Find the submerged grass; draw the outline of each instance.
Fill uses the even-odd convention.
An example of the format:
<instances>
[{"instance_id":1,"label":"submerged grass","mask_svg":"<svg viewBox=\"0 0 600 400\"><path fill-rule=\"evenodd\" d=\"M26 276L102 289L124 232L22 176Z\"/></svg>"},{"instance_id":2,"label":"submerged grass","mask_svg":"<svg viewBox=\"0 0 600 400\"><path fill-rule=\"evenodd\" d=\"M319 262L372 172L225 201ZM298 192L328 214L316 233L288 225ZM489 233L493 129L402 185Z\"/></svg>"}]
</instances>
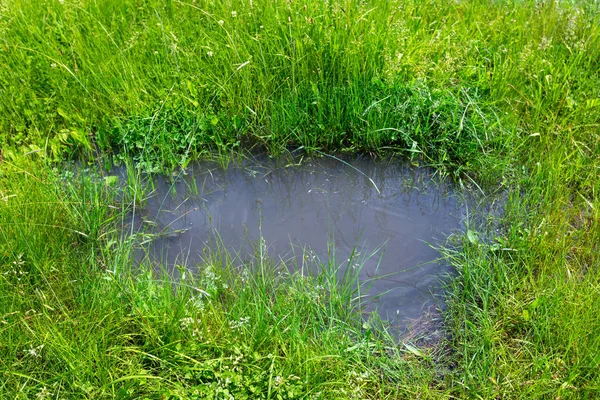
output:
<instances>
[{"instance_id":1,"label":"submerged grass","mask_svg":"<svg viewBox=\"0 0 600 400\"><path fill-rule=\"evenodd\" d=\"M600 277L599 272L600 210L600 80L599 5L592 1L374 1L370 2L154 1L7 1L0 2L0 263L0 390L5 398L31 397L266 398L598 398L600 391ZM430 353L414 347L404 353L383 337L367 334L352 307L351 288L296 276L279 279L276 265L266 261L244 278L224 251L207 260L200 275L175 284L166 276L155 276L147 262L133 270L132 245L117 230L128 207L143 200L144 192L135 178L123 193L100 181L53 172L46 161L93 153L132 161L131 178L141 170L169 170L208 155L225 161L234 152L259 147L276 154L290 149L310 152L400 154L415 163L431 165L488 191L502 189L509 199L490 240L474 226L459 247L443 251L459 273L450 287L446 320L449 338Z\"/></svg>"}]
</instances>

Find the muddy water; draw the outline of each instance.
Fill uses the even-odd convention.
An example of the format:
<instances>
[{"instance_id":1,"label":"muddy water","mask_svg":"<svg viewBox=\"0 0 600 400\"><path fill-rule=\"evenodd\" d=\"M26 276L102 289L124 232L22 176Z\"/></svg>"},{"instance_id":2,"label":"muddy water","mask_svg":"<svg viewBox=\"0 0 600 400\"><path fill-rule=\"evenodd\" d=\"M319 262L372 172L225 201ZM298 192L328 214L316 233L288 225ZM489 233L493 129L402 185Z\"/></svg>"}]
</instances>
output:
<instances>
[{"instance_id":1,"label":"muddy water","mask_svg":"<svg viewBox=\"0 0 600 400\"><path fill-rule=\"evenodd\" d=\"M307 259L328 260L335 248L335 263L345 267L353 251L358 255L350 266L361 263L360 277L362 281L373 280L368 296L381 296L369 306L401 330L439 304L440 281L449 271L449 266L435 261L440 255L431 247L444 242L449 234L463 228L464 211L451 187L432 180L429 171L417 170L403 166L362 160L347 161L351 166L337 160L326 158L318 161L304 161L297 165L276 165L271 162L246 162L240 167L231 167L226 171L207 164L198 164L189 169L187 175L176 180L162 179L155 182L155 194L142 212L143 219L152 222L154 229L166 233L152 244L153 255L169 265L183 264L190 268L201 261L202 250L217 239L243 259L251 257L261 234L264 238L270 257L286 260L296 268L308 268Z\"/></svg>"}]
</instances>

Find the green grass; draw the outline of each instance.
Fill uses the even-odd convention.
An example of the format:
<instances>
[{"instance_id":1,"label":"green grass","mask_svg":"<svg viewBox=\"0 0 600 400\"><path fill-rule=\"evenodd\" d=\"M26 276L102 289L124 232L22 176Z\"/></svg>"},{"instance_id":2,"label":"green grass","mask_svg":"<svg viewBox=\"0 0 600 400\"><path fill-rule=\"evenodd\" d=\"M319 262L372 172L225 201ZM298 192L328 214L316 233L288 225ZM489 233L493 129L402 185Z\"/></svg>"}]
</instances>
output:
<instances>
[{"instance_id":1,"label":"green grass","mask_svg":"<svg viewBox=\"0 0 600 400\"><path fill-rule=\"evenodd\" d=\"M74 184L60 182L61 177L46 169L30 175L25 167L9 166L4 168L17 180L3 181L2 193L11 193L0 218L2 244L0 255L2 261L0 351L2 356L0 393L7 397L90 398L350 398L394 396L415 390L415 382L426 388L434 383L435 371L424 368L427 363L396 347L393 339L384 332L373 333L361 318L358 286L355 277L339 273L337 263L322 265L317 276L292 275L284 264L273 264L262 246L257 247L255 262L239 267L224 249L212 249L195 275L181 266L181 278L175 281L146 259L134 268L131 256L139 239L122 234L118 228L128 209L113 208L117 198L128 199L127 187L122 194L103 185L97 177L82 178Z\"/></svg>"},{"instance_id":2,"label":"green grass","mask_svg":"<svg viewBox=\"0 0 600 400\"><path fill-rule=\"evenodd\" d=\"M596 2L472 1L236 1L38 1L6 0L0 3L0 142L4 160L0 168L0 386L3 397L90 397L203 398L193 390L228 390L235 398L276 397L352 398L356 386L364 390L356 398L597 398L600 394L600 198L600 9ZM392 155L451 174L468 188L476 184L486 192L504 191L509 198L492 237L470 234L458 246L442 251L459 272L448 293L447 340L422 352L404 351L376 330L368 335L352 306L352 285L327 281L325 272L313 282L296 275L282 281L275 273L283 267L264 260L249 268L248 281L244 282L224 250L215 249L199 275L175 284L166 276L150 276L151 265L131 269L134 244L118 234L126 211L145 196L140 180L132 178L123 193L99 180L78 177L75 183L51 168L66 158L133 160L130 176L140 178L140 171L169 171L200 158L226 159L243 151L266 150L275 155L300 149L309 154L332 153ZM213 289L201 312L192 300L213 272ZM316 286L324 286L329 296L320 298ZM211 262L228 266L221 273Z\"/></svg>"},{"instance_id":3,"label":"green grass","mask_svg":"<svg viewBox=\"0 0 600 400\"><path fill-rule=\"evenodd\" d=\"M93 145L133 156L141 167L151 170L187 164L190 159L257 145L276 154L289 147L328 151L402 153L447 168L475 170L479 152L506 153L516 127L501 122L500 100L492 98L489 77L490 56L499 45L489 38L492 26L467 41L479 20L503 17L499 24L510 25L504 14L506 7L486 8L466 5L473 20L451 28L449 21L464 14L463 7L445 7L432 13L438 4L378 2L374 4L350 2L329 5L317 1L304 4L289 2L155 2L136 6L134 2L49 2L33 7L17 1L7 3L2 22L3 43L0 60L7 68L0 74L3 84L1 139L11 149L41 150L54 157ZM542 33L522 39L519 48L540 40ZM523 67L528 69L532 60L525 60Z\"/></svg>"}]
</instances>

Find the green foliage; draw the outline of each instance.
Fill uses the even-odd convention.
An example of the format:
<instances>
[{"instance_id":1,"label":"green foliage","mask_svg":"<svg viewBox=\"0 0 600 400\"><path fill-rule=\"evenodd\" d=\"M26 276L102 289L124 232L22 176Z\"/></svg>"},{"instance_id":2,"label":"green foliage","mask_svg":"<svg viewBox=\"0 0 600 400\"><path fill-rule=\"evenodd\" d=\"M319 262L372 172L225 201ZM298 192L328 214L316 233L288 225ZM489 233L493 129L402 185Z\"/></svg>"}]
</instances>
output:
<instances>
[{"instance_id":1,"label":"green foliage","mask_svg":"<svg viewBox=\"0 0 600 400\"><path fill-rule=\"evenodd\" d=\"M306 1L38 1L6 0L0 3L0 157L0 312L0 391L8 397L131 397L198 398L215 393L250 398L352 398L348 388L358 388L355 397L596 398L599 391L599 252L600 78L599 7L594 1ZM170 277L153 275L152 265L130 270L133 245L116 232L127 205L143 201L145 193L140 171L170 170L200 157L228 158L232 152L263 147L275 155L291 148L312 152L399 154L418 164L428 164L488 190L504 190L509 198L492 236L471 224L459 246L444 253L460 274L451 286L447 312L448 340L429 357L426 350L410 345L404 353L384 339L366 338L348 301L350 292L334 292L338 286L294 276L282 281L275 278L276 264L257 264L244 284L223 252L224 273L207 262L201 275L174 286ZM60 160L94 151L128 162L130 181L121 193L116 177L70 176L47 171L43 159ZM199 303L197 287L211 295Z\"/></svg>"},{"instance_id":2,"label":"green foliage","mask_svg":"<svg viewBox=\"0 0 600 400\"><path fill-rule=\"evenodd\" d=\"M495 151L508 131L495 116L489 87L477 73L465 72L466 78L451 84L437 75L472 69L471 65L430 64L427 59L440 57L449 51L438 44L439 32L413 23L422 11L419 3L331 4L316 2L305 4L269 2L252 4L244 2L167 3L53 2L33 7L12 0L3 12L2 27L4 45L0 59L7 67L0 77L3 82L1 142L12 150L34 145L55 157L96 142L101 148L131 155L145 168L180 165L214 150L224 154L241 145L260 145L276 153L290 146L329 151L406 152L440 166L454 166L474 170L464 162L480 151ZM430 49L414 64L405 64L403 54L424 52L423 48ZM476 66L489 61L475 57ZM410 39L422 35L421 43ZM451 144L456 141L462 143L457 149Z\"/></svg>"},{"instance_id":3,"label":"green foliage","mask_svg":"<svg viewBox=\"0 0 600 400\"><path fill-rule=\"evenodd\" d=\"M261 247L257 249L256 259L239 268L224 250L207 251L205 262L194 271L181 267L176 280L145 258L138 267L131 266L144 232L128 237L123 234L121 225L128 222L128 187L107 186L99 175L89 172L81 176L49 170L43 163L4 164L0 184L0 272L0 366L2 397L15 398L214 398L378 398L409 393L409 384L428 386L435 376L416 361L409 362L388 336L366 334L356 300L357 282L351 277L342 280L335 264L323 265L319 274L312 277L289 273L286 265L273 263Z\"/></svg>"},{"instance_id":4,"label":"green foliage","mask_svg":"<svg viewBox=\"0 0 600 400\"><path fill-rule=\"evenodd\" d=\"M291 147L323 151L402 153L435 166L477 174L491 169L490 178L495 180L510 160L513 149L527 143L527 134L551 134L561 129L575 130L580 138L600 117L597 88L599 51L597 11L592 4L509 2L375 2L371 3L275 2L126 2L53 1L35 5L15 0L6 2L0 17L0 60L5 67L0 74L0 143L11 152L40 151L57 159L65 153L93 146L133 157L140 166L150 170L185 165L191 159L259 145L276 154Z\"/></svg>"}]
</instances>

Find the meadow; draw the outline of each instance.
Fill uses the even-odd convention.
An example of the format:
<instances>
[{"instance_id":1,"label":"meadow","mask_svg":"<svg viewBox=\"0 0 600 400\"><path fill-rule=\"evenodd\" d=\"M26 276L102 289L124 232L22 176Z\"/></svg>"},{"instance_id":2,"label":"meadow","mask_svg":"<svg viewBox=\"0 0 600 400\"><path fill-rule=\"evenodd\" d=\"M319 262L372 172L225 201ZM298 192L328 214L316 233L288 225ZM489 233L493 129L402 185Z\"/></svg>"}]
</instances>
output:
<instances>
[{"instance_id":1,"label":"meadow","mask_svg":"<svg viewBox=\"0 0 600 400\"><path fill-rule=\"evenodd\" d=\"M600 95L600 5L593 1L466 0L276 1L1 0L0 7L0 395L4 398L268 398L372 398L591 399L600 397ZM490 195L504 192L507 199L493 238L479 233L476 224L440 252L458 272L447 289L446 338L434 345L398 344L379 324L365 324L359 315L360 292L352 275L340 278L335 262L325 262L319 276L291 275L258 244L255 264L239 267L224 248L209 249L199 273L174 282L144 258L138 266L133 260L143 235L123 232L130 211L151 194L151 174L181 171L197 159L213 159L225 165L240 155L258 152L279 156L289 154L350 156L360 154L431 167L464 188ZM130 172L125 186L115 185L104 169L113 162L125 164ZM73 160L81 171L64 168Z\"/></svg>"}]
</instances>

